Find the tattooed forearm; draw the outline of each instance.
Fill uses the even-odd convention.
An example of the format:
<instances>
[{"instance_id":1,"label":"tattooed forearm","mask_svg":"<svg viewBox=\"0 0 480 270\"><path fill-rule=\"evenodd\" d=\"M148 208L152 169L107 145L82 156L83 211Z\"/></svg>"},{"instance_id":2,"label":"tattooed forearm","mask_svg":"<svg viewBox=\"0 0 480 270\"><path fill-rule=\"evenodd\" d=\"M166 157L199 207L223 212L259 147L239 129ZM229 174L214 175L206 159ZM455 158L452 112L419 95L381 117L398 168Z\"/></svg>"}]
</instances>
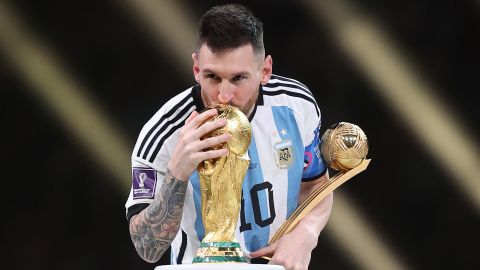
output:
<instances>
[{"instance_id":1,"label":"tattooed forearm","mask_svg":"<svg viewBox=\"0 0 480 270\"><path fill-rule=\"evenodd\" d=\"M175 179L167 168L165 176L165 180L159 191L155 196L155 200L145 209L137 215L132 218L130 222L130 234L135 247L140 256L145 260L149 262L156 262L168 248L176 235L179 229L183 211L183 207L187 185L187 182Z\"/></svg>"}]
</instances>

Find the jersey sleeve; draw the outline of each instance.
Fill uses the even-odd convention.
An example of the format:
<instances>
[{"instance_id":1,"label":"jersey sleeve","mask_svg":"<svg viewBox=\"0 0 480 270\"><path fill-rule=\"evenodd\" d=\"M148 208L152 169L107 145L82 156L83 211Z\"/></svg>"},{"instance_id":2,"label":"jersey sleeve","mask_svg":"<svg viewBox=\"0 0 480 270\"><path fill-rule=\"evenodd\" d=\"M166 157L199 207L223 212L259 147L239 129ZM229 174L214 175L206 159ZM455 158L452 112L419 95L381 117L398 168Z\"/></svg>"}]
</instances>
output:
<instances>
[{"instance_id":1,"label":"jersey sleeve","mask_svg":"<svg viewBox=\"0 0 480 270\"><path fill-rule=\"evenodd\" d=\"M306 182L314 180L320 177L326 173L327 167L321 155L320 146L321 141L320 136L321 116L319 108L316 104L309 103L303 107L303 113L304 117L303 119L304 139L304 168L302 178L302 182Z\"/></svg>"},{"instance_id":2,"label":"jersey sleeve","mask_svg":"<svg viewBox=\"0 0 480 270\"><path fill-rule=\"evenodd\" d=\"M132 186L125 206L127 219L140 212L148 206L155 198L157 192L163 183L166 169L175 145L179 129L182 127L187 117L195 109L190 88L166 102L157 112L143 127L139 135L131 156L132 163L131 174Z\"/></svg>"},{"instance_id":3,"label":"jersey sleeve","mask_svg":"<svg viewBox=\"0 0 480 270\"><path fill-rule=\"evenodd\" d=\"M160 187L161 183L163 183L164 176L164 172L158 171L137 161L133 160L131 174L132 184L129 196L125 205L126 209L126 216L129 221L131 217L137 214L147 207L151 203L155 197L156 192Z\"/></svg>"},{"instance_id":4,"label":"jersey sleeve","mask_svg":"<svg viewBox=\"0 0 480 270\"><path fill-rule=\"evenodd\" d=\"M302 181L309 181L314 180L322 176L327 171L327 167L321 155L320 148L320 136L319 134L320 130L320 126L317 125L313 132L313 138L310 144L305 147L304 156L304 169L303 174Z\"/></svg>"}]
</instances>

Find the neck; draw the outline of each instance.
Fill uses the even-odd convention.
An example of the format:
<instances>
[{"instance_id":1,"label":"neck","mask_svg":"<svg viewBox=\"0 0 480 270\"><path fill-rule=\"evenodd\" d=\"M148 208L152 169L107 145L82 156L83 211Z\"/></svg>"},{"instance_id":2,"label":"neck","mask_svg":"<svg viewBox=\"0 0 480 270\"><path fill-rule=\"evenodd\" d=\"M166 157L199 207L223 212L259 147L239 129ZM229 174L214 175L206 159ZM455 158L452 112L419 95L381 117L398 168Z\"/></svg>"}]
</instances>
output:
<instances>
[{"instance_id":1,"label":"neck","mask_svg":"<svg viewBox=\"0 0 480 270\"><path fill-rule=\"evenodd\" d=\"M253 98L253 102L247 112L245 112L247 118L250 119L251 114L252 114L257 103L257 101L259 97L259 91L260 93L259 89L256 94L254 100Z\"/></svg>"}]
</instances>

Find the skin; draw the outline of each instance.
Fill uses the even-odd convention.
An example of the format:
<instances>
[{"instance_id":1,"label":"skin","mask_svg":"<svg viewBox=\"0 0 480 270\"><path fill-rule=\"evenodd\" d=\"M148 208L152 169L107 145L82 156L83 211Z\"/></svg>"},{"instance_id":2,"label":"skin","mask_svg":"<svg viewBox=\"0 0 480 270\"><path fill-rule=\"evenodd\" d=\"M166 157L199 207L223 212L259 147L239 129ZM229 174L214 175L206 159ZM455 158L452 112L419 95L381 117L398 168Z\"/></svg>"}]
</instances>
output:
<instances>
[{"instance_id":1,"label":"skin","mask_svg":"<svg viewBox=\"0 0 480 270\"><path fill-rule=\"evenodd\" d=\"M223 156L228 153L228 149L221 149L206 151L202 150L228 141L229 135L225 134L203 140L199 139L204 135L227 124L224 118L202 124L208 119L216 114L216 110L209 110L200 114L194 110L180 131L165 177L165 182L162 186L160 193L148 207L138 214L132 217L130 223L130 231L136 250L143 259L150 262L156 262L169 246L179 229L185 196L183 189L174 189L169 186L186 187L188 178L197 167L201 161ZM272 58L269 54L266 58L262 52L255 52L250 44L245 45L235 48L212 52L207 45L203 44L197 53L192 54L194 78L201 85L203 102L206 106L216 104L229 104L238 108L248 116L252 113L259 91L259 84L265 85L269 80L272 73ZM272 257L271 263L283 265L287 269L307 269L310 261L311 252L316 245L318 236L328 220L332 203L332 196L329 196L301 221L297 227L289 233L270 246L251 253L252 257L268 256ZM300 198L302 200L323 182L328 180L328 173L317 180L302 184Z\"/></svg>"},{"instance_id":2,"label":"skin","mask_svg":"<svg viewBox=\"0 0 480 270\"><path fill-rule=\"evenodd\" d=\"M242 112L248 116L253 108L258 95L260 84L265 85L268 81L272 73L272 59L270 55L265 58L263 53L255 52L250 44L233 49L228 49L219 52L213 53L208 46L204 45L200 48L199 53L192 53L193 67L193 71L195 78L202 88L202 97L203 101L206 105L219 104L228 104L239 108Z\"/></svg>"},{"instance_id":3,"label":"skin","mask_svg":"<svg viewBox=\"0 0 480 270\"><path fill-rule=\"evenodd\" d=\"M185 181L177 181L168 170L165 176L165 181L155 199L147 208L137 215L131 218L129 227L132 241L138 254L145 260L149 262L156 262L169 246L178 231L183 210L183 206L187 184Z\"/></svg>"}]
</instances>

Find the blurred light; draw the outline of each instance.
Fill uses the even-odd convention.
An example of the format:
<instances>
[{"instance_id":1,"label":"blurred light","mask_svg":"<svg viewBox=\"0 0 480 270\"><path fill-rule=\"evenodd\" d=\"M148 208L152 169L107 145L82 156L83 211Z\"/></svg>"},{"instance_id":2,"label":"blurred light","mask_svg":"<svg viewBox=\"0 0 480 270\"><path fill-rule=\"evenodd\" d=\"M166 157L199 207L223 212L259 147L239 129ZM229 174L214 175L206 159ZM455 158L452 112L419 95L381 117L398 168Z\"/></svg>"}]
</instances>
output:
<instances>
[{"instance_id":1,"label":"blurred light","mask_svg":"<svg viewBox=\"0 0 480 270\"><path fill-rule=\"evenodd\" d=\"M179 1L163 0L154 1L150 0L124 0L123 3L134 11L135 18L141 21L143 26L152 33L155 40L162 49L164 55L172 60L180 71L192 71L193 63L191 56L196 44L196 39L197 35L196 30L196 24L185 8L180 5ZM192 73L188 72L188 77L193 77Z\"/></svg>"},{"instance_id":2,"label":"blurred light","mask_svg":"<svg viewBox=\"0 0 480 270\"><path fill-rule=\"evenodd\" d=\"M49 110L60 120L71 133L79 139L90 152L94 158L94 162L98 162L119 182L114 186L120 186L125 191L129 189L131 184L130 177L130 151L128 145L120 136L121 132L115 129L98 106L86 95L86 91L76 82L70 76L54 57L43 45L39 40L29 33L27 29L21 25L19 20L2 0L0 4L0 49L15 68L31 85L29 89L41 99Z\"/></svg>"},{"instance_id":3,"label":"blurred light","mask_svg":"<svg viewBox=\"0 0 480 270\"><path fill-rule=\"evenodd\" d=\"M327 232L333 236L337 244L341 246L363 269L376 270L394 270L407 269L404 264L396 259L393 252L386 247L375 235L368 223L364 219L358 209L355 209L354 204L345 196L340 192L336 192L335 195L332 213L326 228Z\"/></svg>"},{"instance_id":4,"label":"blurred light","mask_svg":"<svg viewBox=\"0 0 480 270\"><path fill-rule=\"evenodd\" d=\"M305 0L309 10L314 11L320 23L328 23L339 43L376 87L374 88L402 118L445 170L453 176L454 181L480 211L480 152L466 127L460 125L453 112L434 95L432 89L428 84L417 77L417 72L411 64L407 62L406 57L397 49L384 33L367 18L352 10L352 6L345 1L337 0L327 0L321 1Z\"/></svg>"}]
</instances>

